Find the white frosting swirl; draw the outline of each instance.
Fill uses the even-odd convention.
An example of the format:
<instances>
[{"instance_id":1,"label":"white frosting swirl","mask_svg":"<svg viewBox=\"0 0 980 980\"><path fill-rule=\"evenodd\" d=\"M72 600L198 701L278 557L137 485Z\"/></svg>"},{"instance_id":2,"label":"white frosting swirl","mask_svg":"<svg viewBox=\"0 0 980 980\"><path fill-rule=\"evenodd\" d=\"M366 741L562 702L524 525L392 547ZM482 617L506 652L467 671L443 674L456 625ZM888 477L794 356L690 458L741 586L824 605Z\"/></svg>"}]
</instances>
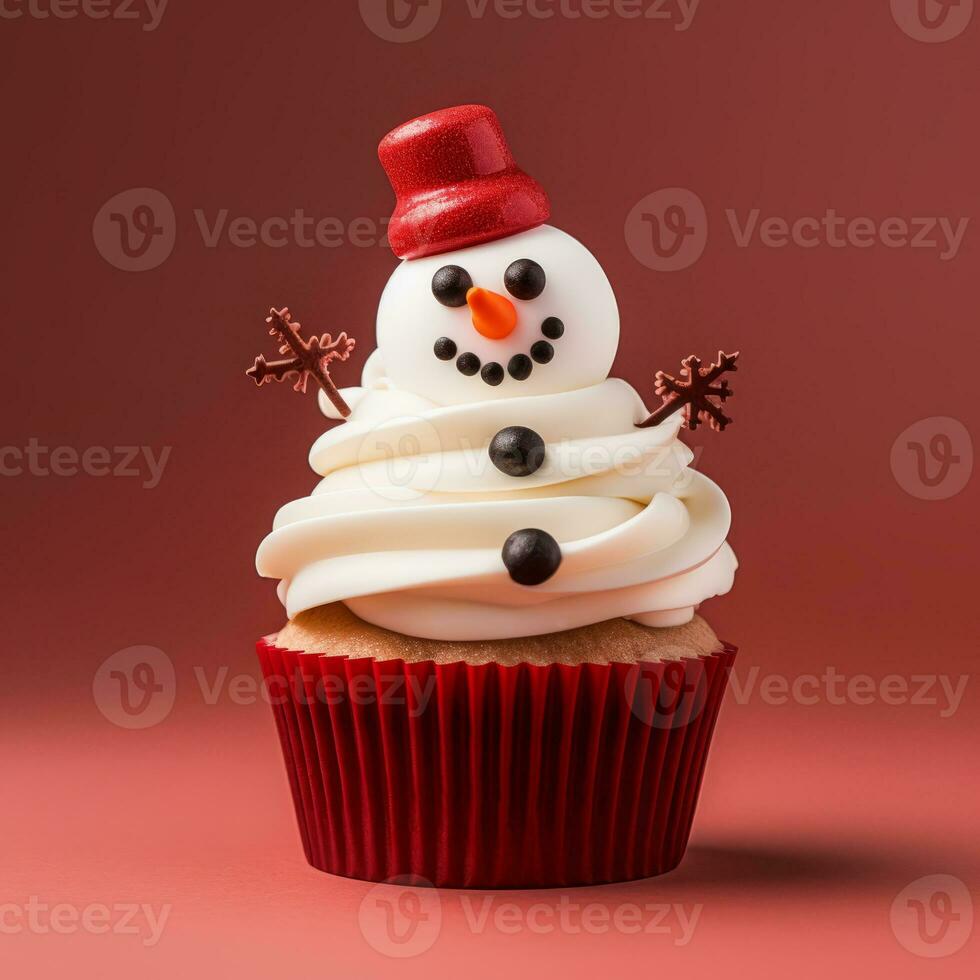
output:
<instances>
[{"instance_id":1,"label":"white frosting swirl","mask_svg":"<svg viewBox=\"0 0 980 980\"><path fill-rule=\"evenodd\" d=\"M323 478L311 495L284 505L256 555L261 575L281 579L280 594L290 618L309 608L340 600L364 620L409 635L448 640L492 639L549 633L622 616L663 627L688 621L699 602L730 590L737 562L726 540L730 524L729 504L717 485L688 467L694 456L678 439L679 413L654 428L635 428L649 414L632 386L615 379L574 391L441 407L377 379L372 388L344 391L354 410L348 421L323 434L311 449L310 464ZM526 587L512 581L501 559L501 547L513 530L539 527L559 541L563 558L557 572L541 585ZM498 471L489 458L488 445L498 430L515 424L535 430L547 444L544 463L531 477L515 478Z\"/></svg>"}]
</instances>

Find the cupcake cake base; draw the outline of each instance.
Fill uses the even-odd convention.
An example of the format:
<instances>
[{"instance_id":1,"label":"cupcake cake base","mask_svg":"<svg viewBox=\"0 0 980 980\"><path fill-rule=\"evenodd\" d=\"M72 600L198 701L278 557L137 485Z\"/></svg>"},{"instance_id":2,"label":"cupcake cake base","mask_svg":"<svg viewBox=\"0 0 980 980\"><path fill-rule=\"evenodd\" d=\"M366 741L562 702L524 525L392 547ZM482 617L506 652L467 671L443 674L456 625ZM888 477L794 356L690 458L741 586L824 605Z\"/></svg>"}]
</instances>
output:
<instances>
[{"instance_id":1,"label":"cupcake cake base","mask_svg":"<svg viewBox=\"0 0 980 980\"><path fill-rule=\"evenodd\" d=\"M677 867L686 849L711 739L736 649L718 641L703 619L672 629L651 629L621 619L537 638L468 643L416 640L366 624L337 603L311 611L256 645L287 768L305 854L311 866L330 873L374 882L409 876L443 887L492 888L558 887L623 881L660 874Z\"/></svg>"}]
</instances>

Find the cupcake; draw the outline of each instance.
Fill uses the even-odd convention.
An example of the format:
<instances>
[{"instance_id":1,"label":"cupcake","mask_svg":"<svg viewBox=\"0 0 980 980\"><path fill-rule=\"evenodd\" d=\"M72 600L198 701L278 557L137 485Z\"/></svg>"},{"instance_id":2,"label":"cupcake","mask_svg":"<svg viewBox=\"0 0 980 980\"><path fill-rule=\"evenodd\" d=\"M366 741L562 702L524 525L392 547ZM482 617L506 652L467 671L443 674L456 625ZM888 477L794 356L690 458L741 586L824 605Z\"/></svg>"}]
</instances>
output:
<instances>
[{"instance_id":1,"label":"cupcake","mask_svg":"<svg viewBox=\"0 0 980 980\"><path fill-rule=\"evenodd\" d=\"M309 462L321 480L308 496L284 505L257 554L258 572L277 580L288 623L258 644L308 861L324 871L373 881L411 875L445 887L529 887L621 881L670 871L684 854L713 730L735 652L695 612L703 601L730 590L737 562L727 542L731 511L720 488L690 467L694 455L678 438L683 425L728 423L718 404L731 394L721 375L735 368L735 354L708 367L689 357L680 376L657 375L663 403L652 415L632 386L607 376L618 346L619 320L613 289L596 259L577 240L547 224L549 205L543 188L516 166L493 111L483 106L462 106L417 118L385 136L378 153L398 198L388 237L401 260L380 299L376 349L365 362L361 387L336 389L327 370L353 347L347 336L305 339L286 311L273 311L270 323L288 359L251 368L254 380L315 379L323 414L339 421L313 444Z\"/></svg>"}]
</instances>

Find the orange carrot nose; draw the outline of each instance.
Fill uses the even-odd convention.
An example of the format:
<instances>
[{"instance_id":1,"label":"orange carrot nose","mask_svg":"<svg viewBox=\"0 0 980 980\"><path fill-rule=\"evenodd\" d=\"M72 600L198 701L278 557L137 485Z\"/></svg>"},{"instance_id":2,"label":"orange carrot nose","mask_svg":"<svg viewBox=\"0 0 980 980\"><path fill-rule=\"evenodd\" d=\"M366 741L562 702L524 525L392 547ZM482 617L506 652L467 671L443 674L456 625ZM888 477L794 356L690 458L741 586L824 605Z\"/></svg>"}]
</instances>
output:
<instances>
[{"instance_id":1,"label":"orange carrot nose","mask_svg":"<svg viewBox=\"0 0 980 980\"><path fill-rule=\"evenodd\" d=\"M492 291L477 287L468 289L466 300L470 310L474 327L482 335L491 339L501 339L509 335L517 324L517 312L513 303L505 297Z\"/></svg>"}]
</instances>

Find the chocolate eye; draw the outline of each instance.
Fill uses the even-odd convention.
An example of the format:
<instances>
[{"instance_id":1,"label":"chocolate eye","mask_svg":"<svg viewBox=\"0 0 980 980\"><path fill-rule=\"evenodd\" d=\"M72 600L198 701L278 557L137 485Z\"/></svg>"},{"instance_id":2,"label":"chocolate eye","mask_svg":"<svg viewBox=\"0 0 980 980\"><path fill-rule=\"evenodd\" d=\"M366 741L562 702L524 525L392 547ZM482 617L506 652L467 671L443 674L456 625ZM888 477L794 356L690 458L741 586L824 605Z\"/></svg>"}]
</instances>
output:
<instances>
[{"instance_id":1,"label":"chocolate eye","mask_svg":"<svg viewBox=\"0 0 980 980\"><path fill-rule=\"evenodd\" d=\"M545 290L546 278L543 268L537 263L529 259L519 259L511 264L505 272L504 283L508 291L516 298L527 301L537 298Z\"/></svg>"},{"instance_id":2,"label":"chocolate eye","mask_svg":"<svg viewBox=\"0 0 980 980\"><path fill-rule=\"evenodd\" d=\"M433 276L431 287L433 295L443 305L449 307L460 307L466 305L467 292L473 287L473 282L468 272L464 269L455 265L448 265L439 269Z\"/></svg>"}]
</instances>

